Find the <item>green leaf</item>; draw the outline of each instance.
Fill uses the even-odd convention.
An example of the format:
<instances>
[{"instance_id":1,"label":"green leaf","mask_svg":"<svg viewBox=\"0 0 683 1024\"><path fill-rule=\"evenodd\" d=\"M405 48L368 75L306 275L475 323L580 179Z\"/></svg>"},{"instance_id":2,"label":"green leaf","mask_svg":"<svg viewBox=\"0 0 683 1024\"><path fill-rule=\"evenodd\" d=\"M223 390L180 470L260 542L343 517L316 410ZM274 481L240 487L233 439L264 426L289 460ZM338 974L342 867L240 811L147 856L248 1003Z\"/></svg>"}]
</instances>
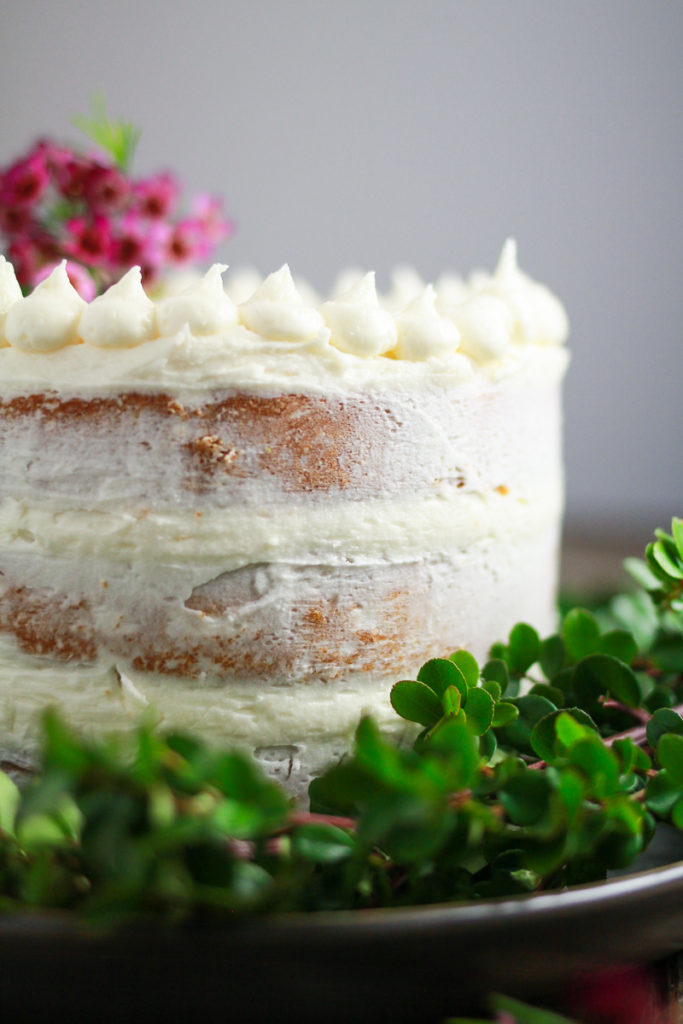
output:
<instances>
[{"instance_id":1,"label":"green leaf","mask_svg":"<svg viewBox=\"0 0 683 1024\"><path fill-rule=\"evenodd\" d=\"M535 753L543 760L549 763L553 761L556 754L556 742L557 738L556 725L560 716L569 714L574 721L597 733L597 727L589 715L580 708L573 707L566 709L559 709L551 712L536 722L531 732L530 743Z\"/></svg>"},{"instance_id":2,"label":"green leaf","mask_svg":"<svg viewBox=\"0 0 683 1024\"><path fill-rule=\"evenodd\" d=\"M560 636L556 634L547 638L542 642L539 659L540 666L545 675L548 680L552 680L555 675L564 667L566 653L564 642Z\"/></svg>"},{"instance_id":3,"label":"green leaf","mask_svg":"<svg viewBox=\"0 0 683 1024\"><path fill-rule=\"evenodd\" d=\"M530 740L532 730L537 721L557 709L550 701L543 697L532 695L526 695L509 701L519 710L519 717L504 728L502 735L506 743L524 752L533 753Z\"/></svg>"},{"instance_id":4,"label":"green leaf","mask_svg":"<svg viewBox=\"0 0 683 1024\"><path fill-rule=\"evenodd\" d=\"M574 713L578 710L580 710L582 715L586 713L581 709L563 709L555 721L555 731L558 738L565 748L570 748L575 743L589 735L591 731L597 731L597 727L589 717L590 722L579 722L578 717L574 717Z\"/></svg>"},{"instance_id":5,"label":"green leaf","mask_svg":"<svg viewBox=\"0 0 683 1024\"><path fill-rule=\"evenodd\" d=\"M15 819L20 799L20 793L18 787L8 775L0 770L0 832L10 836L14 836Z\"/></svg>"},{"instance_id":6,"label":"green leaf","mask_svg":"<svg viewBox=\"0 0 683 1024\"><path fill-rule=\"evenodd\" d=\"M111 156L120 169L125 172L129 171L135 149L141 134L131 122L111 121L107 114L103 94L96 94L91 101L91 118L81 115L74 118L74 125Z\"/></svg>"},{"instance_id":7,"label":"green leaf","mask_svg":"<svg viewBox=\"0 0 683 1024\"><path fill-rule=\"evenodd\" d=\"M599 798L604 798L612 795L616 792L619 776L619 766L616 758L597 735L591 735L585 737L572 745L568 753L571 763L583 771L590 785L592 792Z\"/></svg>"},{"instance_id":8,"label":"green leaf","mask_svg":"<svg viewBox=\"0 0 683 1024\"><path fill-rule=\"evenodd\" d=\"M450 655L449 660L453 662L462 674L467 684L468 688L476 687L479 679L479 667L477 662L473 655L466 650L460 649Z\"/></svg>"},{"instance_id":9,"label":"green leaf","mask_svg":"<svg viewBox=\"0 0 683 1024\"><path fill-rule=\"evenodd\" d=\"M659 567L670 577L674 579L683 580L683 567L679 563L678 554L672 541L670 545L663 540L658 540L652 546L652 557Z\"/></svg>"},{"instance_id":10,"label":"green leaf","mask_svg":"<svg viewBox=\"0 0 683 1024\"><path fill-rule=\"evenodd\" d=\"M657 754L659 762L666 771L672 782L676 785L683 788L683 736L672 733L667 733L661 737L657 746Z\"/></svg>"},{"instance_id":11,"label":"green leaf","mask_svg":"<svg viewBox=\"0 0 683 1024\"><path fill-rule=\"evenodd\" d=\"M503 695L509 683L509 673L507 665L504 660L497 658L493 658L485 663L481 671L481 676L484 681L494 681L498 683L501 688Z\"/></svg>"},{"instance_id":12,"label":"green leaf","mask_svg":"<svg viewBox=\"0 0 683 1024\"><path fill-rule=\"evenodd\" d=\"M531 626L525 623L517 623L511 630L508 643L509 663L512 674L516 676L522 676L538 660L541 650L540 639L536 630Z\"/></svg>"},{"instance_id":13,"label":"green leaf","mask_svg":"<svg viewBox=\"0 0 683 1024\"><path fill-rule=\"evenodd\" d=\"M442 699L442 705L444 714L449 715L457 715L461 707L462 699L460 691L455 686L449 686L444 692Z\"/></svg>"},{"instance_id":14,"label":"green leaf","mask_svg":"<svg viewBox=\"0 0 683 1024\"><path fill-rule=\"evenodd\" d=\"M671 529L673 538L679 558L683 559L683 518L674 517L672 520Z\"/></svg>"},{"instance_id":15,"label":"green leaf","mask_svg":"<svg viewBox=\"0 0 683 1024\"><path fill-rule=\"evenodd\" d=\"M667 818L681 795L680 787L671 779L667 772L663 770L649 779L646 792L646 806L660 818Z\"/></svg>"},{"instance_id":16,"label":"green leaf","mask_svg":"<svg viewBox=\"0 0 683 1024\"><path fill-rule=\"evenodd\" d=\"M465 678L457 665L449 659L436 658L427 661L420 669L416 678L433 690L440 700L447 686L454 686L459 690L464 700L467 693L467 685Z\"/></svg>"},{"instance_id":17,"label":"green leaf","mask_svg":"<svg viewBox=\"0 0 683 1024\"><path fill-rule=\"evenodd\" d=\"M500 684L496 681L492 679L489 680L483 679L480 687L490 694L494 701L496 702L500 700L502 695L502 690Z\"/></svg>"},{"instance_id":18,"label":"green leaf","mask_svg":"<svg viewBox=\"0 0 683 1024\"><path fill-rule=\"evenodd\" d=\"M675 803L671 812L671 819L674 825L679 829L683 830L683 795Z\"/></svg>"},{"instance_id":19,"label":"green leaf","mask_svg":"<svg viewBox=\"0 0 683 1024\"><path fill-rule=\"evenodd\" d=\"M391 688L390 701L395 711L404 719L429 727L433 726L442 716L443 710L441 701L432 688L423 682L405 680L397 683Z\"/></svg>"},{"instance_id":20,"label":"green leaf","mask_svg":"<svg viewBox=\"0 0 683 1024\"><path fill-rule=\"evenodd\" d=\"M623 563L624 568L641 587L646 591L655 589L658 585L658 577L654 575L647 562L639 558L627 558Z\"/></svg>"},{"instance_id":21,"label":"green leaf","mask_svg":"<svg viewBox=\"0 0 683 1024\"><path fill-rule=\"evenodd\" d=\"M638 651L638 646L632 634L624 630L613 630L605 633L600 637L599 644L599 652L608 655L615 657L627 665L630 665L636 656Z\"/></svg>"},{"instance_id":22,"label":"green leaf","mask_svg":"<svg viewBox=\"0 0 683 1024\"><path fill-rule=\"evenodd\" d=\"M494 701L490 694L482 688L473 688L468 691L465 707L467 722L477 736L481 736L491 727L494 711Z\"/></svg>"},{"instance_id":23,"label":"green leaf","mask_svg":"<svg viewBox=\"0 0 683 1024\"><path fill-rule=\"evenodd\" d=\"M673 733L679 735L683 735L683 718L676 712L669 708L660 708L655 710L646 727L647 740L650 746L655 750L661 737L667 733Z\"/></svg>"},{"instance_id":24,"label":"green leaf","mask_svg":"<svg viewBox=\"0 0 683 1024\"><path fill-rule=\"evenodd\" d=\"M450 785L456 790L467 788L478 771L479 763L479 745L469 726L465 723L464 718L444 718L437 726L430 739L429 749L439 751L447 756L447 764Z\"/></svg>"},{"instance_id":25,"label":"green leaf","mask_svg":"<svg viewBox=\"0 0 683 1024\"><path fill-rule=\"evenodd\" d=\"M519 709L513 704L509 702L501 701L495 704L492 723L493 728L503 727L510 724L519 717Z\"/></svg>"},{"instance_id":26,"label":"green leaf","mask_svg":"<svg viewBox=\"0 0 683 1024\"><path fill-rule=\"evenodd\" d=\"M574 661L578 661L597 650L599 645L600 631L599 626L594 616L585 608L578 607L570 610L565 617L562 626L562 636L568 653Z\"/></svg>"},{"instance_id":27,"label":"green leaf","mask_svg":"<svg viewBox=\"0 0 683 1024\"><path fill-rule=\"evenodd\" d=\"M599 696L608 693L629 707L638 707L640 703L640 690L636 676L629 667L617 659L605 654L594 654L583 658L576 666L574 672L574 686L578 697L589 712L595 707Z\"/></svg>"},{"instance_id":28,"label":"green leaf","mask_svg":"<svg viewBox=\"0 0 683 1024\"><path fill-rule=\"evenodd\" d=\"M500 799L511 821L515 824L523 826L535 825L546 816L550 798L551 788L548 780L544 773L527 769L523 774L515 776L508 780L500 792Z\"/></svg>"},{"instance_id":29,"label":"green leaf","mask_svg":"<svg viewBox=\"0 0 683 1024\"><path fill-rule=\"evenodd\" d=\"M317 864L335 864L347 859L352 855L355 845L355 841L348 833L333 825L321 823L302 824L292 832L292 849L294 853Z\"/></svg>"}]
</instances>

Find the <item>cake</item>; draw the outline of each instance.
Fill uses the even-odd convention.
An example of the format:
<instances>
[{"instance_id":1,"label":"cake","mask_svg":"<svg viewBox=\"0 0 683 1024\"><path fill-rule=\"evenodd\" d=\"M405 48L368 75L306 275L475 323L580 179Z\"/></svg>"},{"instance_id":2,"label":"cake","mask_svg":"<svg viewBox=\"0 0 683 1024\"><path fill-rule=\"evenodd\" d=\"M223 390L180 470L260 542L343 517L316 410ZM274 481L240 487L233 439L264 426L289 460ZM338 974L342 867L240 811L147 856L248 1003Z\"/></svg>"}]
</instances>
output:
<instances>
[{"instance_id":1,"label":"cake","mask_svg":"<svg viewBox=\"0 0 683 1024\"><path fill-rule=\"evenodd\" d=\"M518 620L553 629L563 486L560 435L560 385L567 362L565 310L550 292L518 270L514 243L507 242L495 272L423 286L408 274L389 296L378 298L372 274L356 276L324 303L301 294L286 267L266 278L237 306L224 286L220 264L179 293L152 300L145 294L137 267L90 304L78 297L62 265L23 298L10 264L0 257L0 760L30 766L36 755L40 710L54 703L75 726L95 733L129 727L150 704L161 723L248 748L270 773L301 793L311 775L344 754L361 713L372 713L385 731L399 735L404 725L388 704L391 683L414 676L422 662L464 646L479 657Z\"/></svg>"}]
</instances>

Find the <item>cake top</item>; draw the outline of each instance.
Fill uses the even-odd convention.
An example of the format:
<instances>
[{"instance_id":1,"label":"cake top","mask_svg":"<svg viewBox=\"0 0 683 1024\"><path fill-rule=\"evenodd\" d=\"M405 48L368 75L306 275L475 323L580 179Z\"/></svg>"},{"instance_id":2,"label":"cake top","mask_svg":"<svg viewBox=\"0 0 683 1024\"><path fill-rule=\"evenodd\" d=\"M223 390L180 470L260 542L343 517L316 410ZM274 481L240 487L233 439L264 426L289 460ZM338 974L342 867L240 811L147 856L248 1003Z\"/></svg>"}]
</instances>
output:
<instances>
[{"instance_id":1,"label":"cake top","mask_svg":"<svg viewBox=\"0 0 683 1024\"><path fill-rule=\"evenodd\" d=\"M373 273L347 272L327 299L321 301L307 284L296 285L287 265L263 279L238 274L225 286L221 277L228 267L215 263L204 276L153 301L142 288L140 267L134 267L104 293L87 304L70 283L64 262L23 298L12 265L0 255L0 377L5 388L79 385L202 388L289 381L292 386L321 383L324 378L342 378L359 384L419 377L437 372L465 380L482 371L494 375L526 361L530 350L557 350L567 338L568 326L565 310L554 294L518 269L515 241L507 240L494 273L474 273L467 279L444 275L436 285L425 284L413 270L396 271L390 293L379 295ZM567 357L547 354L545 362L563 368Z\"/></svg>"}]
</instances>

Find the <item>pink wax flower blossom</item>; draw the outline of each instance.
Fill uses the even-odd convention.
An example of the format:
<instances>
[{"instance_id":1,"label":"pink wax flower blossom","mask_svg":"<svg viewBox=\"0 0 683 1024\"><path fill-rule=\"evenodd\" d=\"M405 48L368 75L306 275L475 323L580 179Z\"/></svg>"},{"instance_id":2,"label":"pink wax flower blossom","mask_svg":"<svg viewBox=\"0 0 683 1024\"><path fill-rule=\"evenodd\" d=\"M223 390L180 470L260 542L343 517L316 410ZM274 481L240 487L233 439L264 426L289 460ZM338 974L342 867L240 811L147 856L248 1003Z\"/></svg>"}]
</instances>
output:
<instances>
[{"instance_id":1,"label":"pink wax flower blossom","mask_svg":"<svg viewBox=\"0 0 683 1024\"><path fill-rule=\"evenodd\" d=\"M97 287L93 278L86 268L74 261L67 261L66 266L67 275L71 284L83 299L88 302L92 300L97 293ZM36 274L34 280L34 286L47 278L62 261L45 264Z\"/></svg>"},{"instance_id":2,"label":"pink wax flower blossom","mask_svg":"<svg viewBox=\"0 0 683 1024\"><path fill-rule=\"evenodd\" d=\"M55 186L62 197L72 202L84 200L86 193L88 181L92 168L89 160L77 154L72 154L65 161L57 165L55 169Z\"/></svg>"},{"instance_id":3,"label":"pink wax flower blossom","mask_svg":"<svg viewBox=\"0 0 683 1024\"><path fill-rule=\"evenodd\" d=\"M28 238L13 240L8 247L8 256L13 265L18 282L23 289L30 287L35 280L37 270L42 261L34 243Z\"/></svg>"},{"instance_id":4,"label":"pink wax flower blossom","mask_svg":"<svg viewBox=\"0 0 683 1024\"><path fill-rule=\"evenodd\" d=\"M30 207L39 201L49 184L49 175L42 152L33 152L26 157L15 162L0 176L0 204L4 207Z\"/></svg>"},{"instance_id":5,"label":"pink wax flower blossom","mask_svg":"<svg viewBox=\"0 0 683 1024\"><path fill-rule=\"evenodd\" d=\"M194 199L191 205L191 214L200 224L206 239L211 245L215 245L229 237L234 232L234 223L224 216L223 207L221 200L207 193L200 193Z\"/></svg>"},{"instance_id":6,"label":"pink wax flower blossom","mask_svg":"<svg viewBox=\"0 0 683 1024\"><path fill-rule=\"evenodd\" d=\"M119 229L113 234L109 254L110 267L120 273L135 265L139 265L143 273L143 281L153 283L158 277L167 260L167 246L172 228L164 223L144 220L135 213L129 213L124 217Z\"/></svg>"},{"instance_id":7,"label":"pink wax flower blossom","mask_svg":"<svg viewBox=\"0 0 683 1024\"><path fill-rule=\"evenodd\" d=\"M180 194L180 188L175 178L170 173L166 172L137 181L134 185L134 191L137 201L136 208L140 214L152 219L167 218L171 213L177 204Z\"/></svg>"},{"instance_id":8,"label":"pink wax flower blossom","mask_svg":"<svg viewBox=\"0 0 683 1024\"><path fill-rule=\"evenodd\" d=\"M93 163L85 182L85 197L88 203L92 208L109 213L126 208L130 200L132 190L130 182L117 168L97 163Z\"/></svg>"},{"instance_id":9,"label":"pink wax flower blossom","mask_svg":"<svg viewBox=\"0 0 683 1024\"><path fill-rule=\"evenodd\" d=\"M68 259L68 271L76 288L87 298L104 290L132 266L140 265L145 284L156 284L167 271L212 257L216 245L231 234L234 226L224 215L221 201L207 194L198 195L189 205L187 214L181 211L181 188L176 178L167 171L135 180L126 172L138 134L127 124L96 119L83 128L99 147L97 151L83 152L46 138L39 139L22 157L0 172L0 240L13 263L20 285L26 291L49 273L63 259Z\"/></svg>"},{"instance_id":10,"label":"pink wax flower blossom","mask_svg":"<svg viewBox=\"0 0 683 1024\"><path fill-rule=\"evenodd\" d=\"M65 227L67 236L63 244L63 251L85 264L96 264L105 260L111 251L112 239L110 222L106 217L96 214L92 219L81 217L74 218L66 222Z\"/></svg>"}]
</instances>

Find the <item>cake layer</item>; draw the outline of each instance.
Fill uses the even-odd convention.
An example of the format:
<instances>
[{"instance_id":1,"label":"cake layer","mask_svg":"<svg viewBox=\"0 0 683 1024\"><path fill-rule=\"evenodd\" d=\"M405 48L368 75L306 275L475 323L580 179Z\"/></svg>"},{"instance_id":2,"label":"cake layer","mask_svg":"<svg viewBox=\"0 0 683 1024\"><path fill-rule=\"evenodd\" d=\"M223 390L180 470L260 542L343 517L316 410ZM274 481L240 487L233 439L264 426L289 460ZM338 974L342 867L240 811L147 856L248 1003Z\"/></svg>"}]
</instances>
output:
<instances>
[{"instance_id":1,"label":"cake layer","mask_svg":"<svg viewBox=\"0 0 683 1024\"><path fill-rule=\"evenodd\" d=\"M565 361L557 351L553 371L530 381L522 371L496 383L482 375L453 389L438 372L410 390L349 391L325 396L301 392L281 394L225 392L183 403L169 394L124 393L116 397L60 395L50 392L0 399L0 500L6 496L41 503L48 497L71 499L77 508L105 508L196 509L331 499L358 500L434 491L449 485L468 493L485 493L496 488L514 489L518 494L559 478L560 421L558 379Z\"/></svg>"}]
</instances>

